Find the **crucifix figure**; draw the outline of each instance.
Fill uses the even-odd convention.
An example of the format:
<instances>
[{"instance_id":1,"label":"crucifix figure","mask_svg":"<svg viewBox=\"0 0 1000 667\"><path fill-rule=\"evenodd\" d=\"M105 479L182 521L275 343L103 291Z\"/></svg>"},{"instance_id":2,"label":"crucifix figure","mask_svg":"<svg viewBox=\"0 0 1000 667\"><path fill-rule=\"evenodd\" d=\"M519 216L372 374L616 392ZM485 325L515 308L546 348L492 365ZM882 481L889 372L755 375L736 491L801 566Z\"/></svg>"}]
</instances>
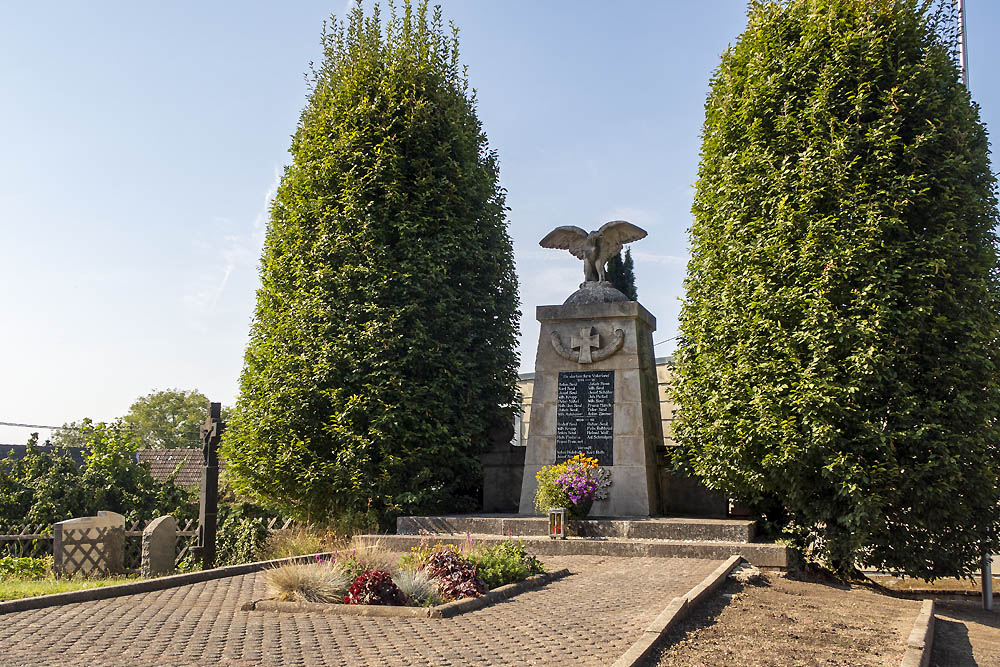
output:
<instances>
[{"instance_id":1,"label":"crucifix figure","mask_svg":"<svg viewBox=\"0 0 1000 667\"><path fill-rule=\"evenodd\" d=\"M218 468L217 449L226 426L221 419L221 403L214 402L209 405L209 414L200 430L202 439L204 464L202 472L200 500L198 545L204 571L215 567L218 496Z\"/></svg>"},{"instance_id":2,"label":"crucifix figure","mask_svg":"<svg viewBox=\"0 0 1000 667\"><path fill-rule=\"evenodd\" d=\"M599 334L594 333L594 328L591 326L581 328L580 335L571 337L570 345L571 349L575 350L579 349L579 354L578 363L584 364L588 363L592 363L592 355L591 348L600 348Z\"/></svg>"}]
</instances>

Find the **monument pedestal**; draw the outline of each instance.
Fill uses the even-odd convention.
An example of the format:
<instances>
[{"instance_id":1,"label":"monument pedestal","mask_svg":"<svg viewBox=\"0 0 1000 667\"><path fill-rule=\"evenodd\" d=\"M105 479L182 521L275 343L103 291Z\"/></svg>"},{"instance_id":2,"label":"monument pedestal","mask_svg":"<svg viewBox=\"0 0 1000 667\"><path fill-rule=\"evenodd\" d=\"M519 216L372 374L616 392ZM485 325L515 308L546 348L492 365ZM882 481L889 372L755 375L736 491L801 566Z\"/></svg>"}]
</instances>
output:
<instances>
[{"instance_id":1,"label":"monument pedestal","mask_svg":"<svg viewBox=\"0 0 1000 667\"><path fill-rule=\"evenodd\" d=\"M587 283L562 306L538 306L536 312L541 328L536 358L530 422L519 508L520 514L536 514L533 501L537 483L535 475L542 467L566 460L581 451L608 467L612 481L608 499L595 502L590 516L638 517L658 514L656 449L663 439L652 336L656 326L655 318L637 302L625 300L587 304L589 294L604 299L608 283Z\"/></svg>"}]
</instances>

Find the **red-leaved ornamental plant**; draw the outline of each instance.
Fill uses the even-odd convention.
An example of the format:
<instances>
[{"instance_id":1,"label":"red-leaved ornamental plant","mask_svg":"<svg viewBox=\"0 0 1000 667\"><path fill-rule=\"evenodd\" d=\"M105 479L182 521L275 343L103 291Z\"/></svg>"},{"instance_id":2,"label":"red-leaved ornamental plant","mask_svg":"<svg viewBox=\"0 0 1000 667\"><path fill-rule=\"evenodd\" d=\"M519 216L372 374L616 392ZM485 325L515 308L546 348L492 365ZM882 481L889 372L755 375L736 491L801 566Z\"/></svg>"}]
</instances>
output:
<instances>
[{"instance_id":1,"label":"red-leaved ornamental plant","mask_svg":"<svg viewBox=\"0 0 1000 667\"><path fill-rule=\"evenodd\" d=\"M369 570L364 572L355 579L344 599L344 604L360 605L385 605L398 606L407 604L406 597L393 581L390 574L383 570Z\"/></svg>"},{"instance_id":2,"label":"red-leaved ornamental plant","mask_svg":"<svg viewBox=\"0 0 1000 667\"><path fill-rule=\"evenodd\" d=\"M477 597L483 595L487 590L485 583L479 575L477 566L466 558L455 551L449 550L436 550L431 553L422 567L437 584L443 597L448 600L456 600L468 597Z\"/></svg>"}]
</instances>

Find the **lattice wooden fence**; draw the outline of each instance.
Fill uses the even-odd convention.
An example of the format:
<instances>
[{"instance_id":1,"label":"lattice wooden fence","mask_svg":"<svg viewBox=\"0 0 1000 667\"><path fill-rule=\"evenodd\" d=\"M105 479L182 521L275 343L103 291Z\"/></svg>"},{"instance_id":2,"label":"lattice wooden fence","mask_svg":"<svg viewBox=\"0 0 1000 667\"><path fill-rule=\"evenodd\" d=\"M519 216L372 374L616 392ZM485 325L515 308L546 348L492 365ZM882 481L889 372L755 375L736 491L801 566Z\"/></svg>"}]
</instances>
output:
<instances>
[{"instance_id":1,"label":"lattice wooden fence","mask_svg":"<svg viewBox=\"0 0 1000 667\"><path fill-rule=\"evenodd\" d=\"M281 530L287 530L298 527L300 523L288 518L273 518L268 521L267 528L268 532L273 532ZM275 527L279 521L283 522L280 527Z\"/></svg>"},{"instance_id":2,"label":"lattice wooden fence","mask_svg":"<svg viewBox=\"0 0 1000 667\"><path fill-rule=\"evenodd\" d=\"M29 557L43 557L52 554L52 545L53 535L51 526L42 524L0 526L0 556Z\"/></svg>"},{"instance_id":3,"label":"lattice wooden fence","mask_svg":"<svg viewBox=\"0 0 1000 667\"><path fill-rule=\"evenodd\" d=\"M52 526L40 524L36 525L28 524L24 525L0 526L0 556L35 557L51 556L53 552ZM145 524L135 522L125 527L124 566L127 572L134 572L140 570L141 560L141 536ZM174 565L179 565L197 543L198 529L197 519L193 519L178 527L177 552ZM300 524L288 518L272 518L267 523L267 531L274 532L296 528Z\"/></svg>"},{"instance_id":4,"label":"lattice wooden fence","mask_svg":"<svg viewBox=\"0 0 1000 667\"><path fill-rule=\"evenodd\" d=\"M179 527L177 534L177 554L175 558L175 567L179 565L190 552L192 547L197 546L198 530L198 524L197 520L193 519L187 521L183 528Z\"/></svg>"}]
</instances>

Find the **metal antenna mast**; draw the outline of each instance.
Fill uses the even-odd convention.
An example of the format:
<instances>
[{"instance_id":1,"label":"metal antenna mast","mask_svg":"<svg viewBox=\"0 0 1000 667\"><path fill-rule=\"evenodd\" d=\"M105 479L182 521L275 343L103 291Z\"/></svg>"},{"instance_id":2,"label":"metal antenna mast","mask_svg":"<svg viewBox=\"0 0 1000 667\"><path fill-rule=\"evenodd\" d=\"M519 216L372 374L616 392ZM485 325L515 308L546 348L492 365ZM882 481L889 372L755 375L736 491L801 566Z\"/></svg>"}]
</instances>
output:
<instances>
[{"instance_id":1,"label":"metal antenna mast","mask_svg":"<svg viewBox=\"0 0 1000 667\"><path fill-rule=\"evenodd\" d=\"M959 40L962 78L962 82L967 88L969 87L968 64L967 31L966 33L966 19L965 0L957 0L959 19L960 41Z\"/></svg>"}]
</instances>

